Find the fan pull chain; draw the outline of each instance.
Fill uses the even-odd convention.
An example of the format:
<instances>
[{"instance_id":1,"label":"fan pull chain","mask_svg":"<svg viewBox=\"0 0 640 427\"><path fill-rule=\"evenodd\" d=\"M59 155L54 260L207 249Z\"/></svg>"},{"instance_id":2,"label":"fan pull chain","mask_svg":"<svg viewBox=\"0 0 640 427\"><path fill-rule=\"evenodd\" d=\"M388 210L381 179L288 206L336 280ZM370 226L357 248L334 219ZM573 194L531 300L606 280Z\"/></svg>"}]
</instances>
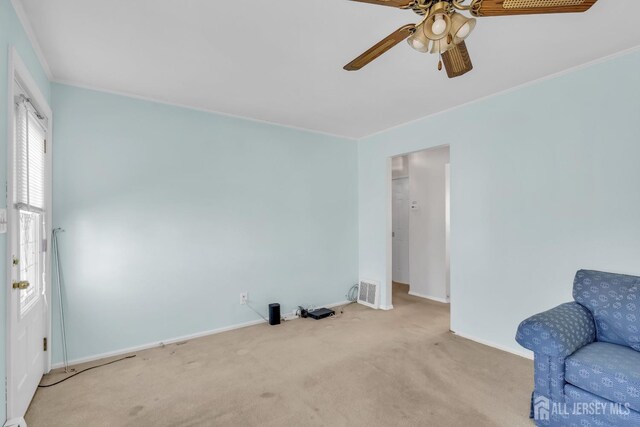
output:
<instances>
[{"instance_id":1,"label":"fan pull chain","mask_svg":"<svg viewBox=\"0 0 640 427\"><path fill-rule=\"evenodd\" d=\"M439 58L438 67L438 71L441 71L443 66L441 52L439 52Z\"/></svg>"}]
</instances>

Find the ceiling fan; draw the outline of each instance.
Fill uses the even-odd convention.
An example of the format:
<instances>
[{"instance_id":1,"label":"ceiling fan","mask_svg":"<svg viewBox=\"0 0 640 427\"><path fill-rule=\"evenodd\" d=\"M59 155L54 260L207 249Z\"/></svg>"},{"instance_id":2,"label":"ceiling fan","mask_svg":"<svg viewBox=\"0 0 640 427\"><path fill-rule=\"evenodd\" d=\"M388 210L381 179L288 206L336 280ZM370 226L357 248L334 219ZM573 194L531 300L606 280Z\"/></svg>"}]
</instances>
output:
<instances>
[{"instance_id":1,"label":"ceiling fan","mask_svg":"<svg viewBox=\"0 0 640 427\"><path fill-rule=\"evenodd\" d=\"M412 10L423 17L419 23L404 25L345 66L344 70L351 71L359 70L407 38L410 47L420 52L438 54L440 58L437 69L442 70L443 64L449 78L455 78L472 70L473 66L466 46L465 41L476 25L476 19L467 17L457 11L466 11L475 17L576 12L585 12L598 0L350 0L360 2Z\"/></svg>"}]
</instances>

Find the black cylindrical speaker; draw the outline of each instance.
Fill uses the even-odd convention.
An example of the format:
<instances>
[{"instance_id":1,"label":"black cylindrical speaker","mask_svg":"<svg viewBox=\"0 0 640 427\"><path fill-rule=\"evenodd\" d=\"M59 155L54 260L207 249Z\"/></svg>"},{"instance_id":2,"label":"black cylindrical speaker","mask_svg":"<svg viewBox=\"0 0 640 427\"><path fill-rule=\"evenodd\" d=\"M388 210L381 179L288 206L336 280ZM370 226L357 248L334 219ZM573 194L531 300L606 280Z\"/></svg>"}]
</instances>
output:
<instances>
[{"instance_id":1,"label":"black cylindrical speaker","mask_svg":"<svg viewBox=\"0 0 640 427\"><path fill-rule=\"evenodd\" d=\"M273 304L269 304L269 324L272 325L276 325L280 324L281 317L280 312L280 304L278 303L271 303Z\"/></svg>"}]
</instances>

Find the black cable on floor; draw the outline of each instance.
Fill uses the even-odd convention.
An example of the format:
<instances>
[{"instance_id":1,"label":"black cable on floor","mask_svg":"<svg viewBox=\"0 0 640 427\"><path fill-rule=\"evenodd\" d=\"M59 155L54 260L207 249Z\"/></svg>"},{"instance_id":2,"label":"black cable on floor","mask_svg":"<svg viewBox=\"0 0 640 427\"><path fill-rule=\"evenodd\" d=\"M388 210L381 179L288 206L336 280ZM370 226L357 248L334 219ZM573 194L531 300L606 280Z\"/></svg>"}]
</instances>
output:
<instances>
[{"instance_id":1,"label":"black cable on floor","mask_svg":"<svg viewBox=\"0 0 640 427\"><path fill-rule=\"evenodd\" d=\"M339 318L344 313L344 309L349 306L353 304L356 304L356 301L351 301L351 302L336 308L335 311L339 311L340 313L339 315L333 314L335 315L330 316L330 318Z\"/></svg>"},{"instance_id":2,"label":"black cable on floor","mask_svg":"<svg viewBox=\"0 0 640 427\"><path fill-rule=\"evenodd\" d=\"M336 311L339 311L341 316L344 312L344 309L349 306L353 304L357 303L358 297L359 286L358 284L354 284L349 290L346 296L348 303L336 308ZM334 313L334 315L330 317L337 317Z\"/></svg>"},{"instance_id":3,"label":"black cable on floor","mask_svg":"<svg viewBox=\"0 0 640 427\"><path fill-rule=\"evenodd\" d=\"M268 323L269 323L269 320L259 312L255 309L247 302L245 302L245 305L253 311L258 315L264 320Z\"/></svg>"},{"instance_id":4,"label":"black cable on floor","mask_svg":"<svg viewBox=\"0 0 640 427\"><path fill-rule=\"evenodd\" d=\"M77 372L63 379L51 384L43 385L38 385L39 388L45 388L54 386L59 384L84 372L101 367L136 357L136 355L131 355L112 361L99 365L87 368Z\"/></svg>"}]
</instances>

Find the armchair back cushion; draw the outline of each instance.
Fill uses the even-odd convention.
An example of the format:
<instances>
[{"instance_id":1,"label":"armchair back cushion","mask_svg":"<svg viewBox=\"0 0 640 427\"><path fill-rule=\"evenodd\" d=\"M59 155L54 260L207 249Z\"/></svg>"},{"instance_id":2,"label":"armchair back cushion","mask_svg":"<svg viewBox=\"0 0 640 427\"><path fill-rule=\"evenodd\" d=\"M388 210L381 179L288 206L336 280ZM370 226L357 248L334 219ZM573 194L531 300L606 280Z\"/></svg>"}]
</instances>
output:
<instances>
[{"instance_id":1,"label":"armchair back cushion","mask_svg":"<svg viewBox=\"0 0 640 427\"><path fill-rule=\"evenodd\" d=\"M593 315L596 325L597 341L627 346L640 352L640 277L588 270L579 270L574 279L573 296L576 302L587 308Z\"/></svg>"}]
</instances>

